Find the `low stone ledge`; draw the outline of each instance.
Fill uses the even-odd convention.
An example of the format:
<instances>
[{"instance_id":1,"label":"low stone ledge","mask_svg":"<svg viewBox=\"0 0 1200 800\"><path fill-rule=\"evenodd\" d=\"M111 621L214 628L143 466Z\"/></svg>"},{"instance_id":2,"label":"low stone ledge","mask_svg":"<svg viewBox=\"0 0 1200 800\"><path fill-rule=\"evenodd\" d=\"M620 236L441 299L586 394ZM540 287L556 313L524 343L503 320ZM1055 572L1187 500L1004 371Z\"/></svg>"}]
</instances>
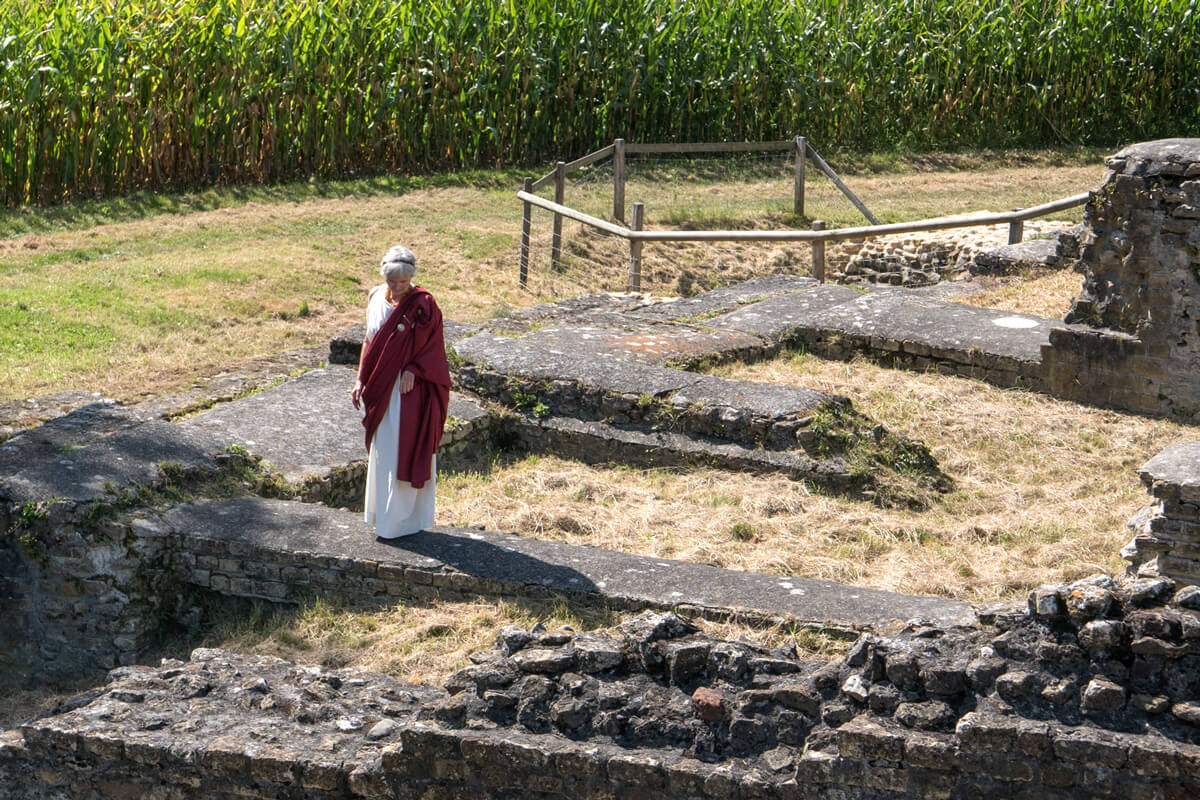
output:
<instances>
[{"instance_id":1,"label":"low stone ledge","mask_svg":"<svg viewBox=\"0 0 1200 800\"><path fill-rule=\"evenodd\" d=\"M620 427L599 421L582 421L569 417L538 418L524 413L516 430L523 446L530 451L555 454L587 463L628 463L654 467L689 465L718 467L731 470L781 474L840 491L848 490L855 482L841 458L818 459L810 457L802 449L774 450L721 441L670 431L646 431L636 428Z\"/></svg>"},{"instance_id":2,"label":"low stone ledge","mask_svg":"<svg viewBox=\"0 0 1200 800\"><path fill-rule=\"evenodd\" d=\"M668 608L686 604L709 616L737 615L748 619L800 621L837 629L885 627L896 619L936 619L948 624L973 620L969 604L937 598L916 597L810 579L757 574L484 531L440 527L389 543L377 542L359 514L297 502L245 499L194 503L171 509L162 520L177 539L178 552L196 555L195 565L182 564L183 578L222 593L297 602L319 593L370 599L408 591L428 591L441 596L482 593L523 597L538 593L564 593L621 609Z\"/></svg>"}]
</instances>

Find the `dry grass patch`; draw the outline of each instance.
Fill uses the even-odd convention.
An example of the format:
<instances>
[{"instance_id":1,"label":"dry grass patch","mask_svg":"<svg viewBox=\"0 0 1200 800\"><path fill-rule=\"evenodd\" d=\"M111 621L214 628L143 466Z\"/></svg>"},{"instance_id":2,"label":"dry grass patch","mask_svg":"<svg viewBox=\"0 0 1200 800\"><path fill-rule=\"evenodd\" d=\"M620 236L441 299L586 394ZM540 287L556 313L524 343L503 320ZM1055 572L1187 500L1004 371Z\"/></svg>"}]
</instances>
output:
<instances>
[{"instance_id":1,"label":"dry grass patch","mask_svg":"<svg viewBox=\"0 0 1200 800\"><path fill-rule=\"evenodd\" d=\"M730 568L823 578L870 587L983 601L1014 597L1042 582L1073 579L1098 570L1120 571L1119 548L1130 538L1124 523L1148 500L1134 470L1170 442L1196 436L1196 427L1091 408L1027 392L998 389L975 381L885 369L863 361L840 363L798 355L770 362L722 368L722 376L809 387L852 397L856 408L892 430L926 443L957 486L924 511L892 509L815 492L796 481L705 469L635 469L623 466L595 467L549 457L529 457L485 475L451 475L439 482L439 520L449 524L470 524L652 556L711 563Z\"/></svg>"},{"instance_id":2,"label":"dry grass patch","mask_svg":"<svg viewBox=\"0 0 1200 800\"><path fill-rule=\"evenodd\" d=\"M1082 276L1072 270L1048 270L1025 275L986 279L978 279L986 288L982 291L953 297L954 302L987 308L998 309L1038 316L1062 319L1070 309L1073 298L1081 292L1083 280Z\"/></svg>"},{"instance_id":3,"label":"dry grass patch","mask_svg":"<svg viewBox=\"0 0 1200 800\"><path fill-rule=\"evenodd\" d=\"M578 632L614 626L634 615L628 612L614 612L578 605L566 600L518 602L484 599L461 602L401 602L386 608L364 608L318 599L293 612L269 612L255 605L249 615L210 632L204 646L219 647L239 652L276 656L298 663L315 663L331 668L350 667L382 673L404 680L440 684L449 674L467 665L469 655L492 647L501 628L512 624L529 629L539 623L550 631L566 625ZM703 632L725 639L738 639L769 647L793 643L802 657L827 658L845 650L845 641L785 625L765 626L697 620Z\"/></svg>"}]
</instances>

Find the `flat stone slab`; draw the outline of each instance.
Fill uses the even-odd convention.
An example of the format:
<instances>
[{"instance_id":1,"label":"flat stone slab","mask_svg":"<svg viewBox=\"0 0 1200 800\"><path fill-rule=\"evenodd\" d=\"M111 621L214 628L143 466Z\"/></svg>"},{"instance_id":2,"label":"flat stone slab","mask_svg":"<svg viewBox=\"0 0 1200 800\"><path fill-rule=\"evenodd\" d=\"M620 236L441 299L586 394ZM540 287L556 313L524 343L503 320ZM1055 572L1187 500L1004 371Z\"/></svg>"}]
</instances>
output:
<instances>
[{"instance_id":1,"label":"flat stone slab","mask_svg":"<svg viewBox=\"0 0 1200 800\"><path fill-rule=\"evenodd\" d=\"M549 417L542 420L522 414L521 437L530 451L551 453L588 463L618 463L657 467L672 467L682 463L756 473L776 473L821 484L839 486L850 479L844 463L837 459L818 461L811 458L801 449L774 450L669 431L648 431L596 421L584 421L569 417Z\"/></svg>"},{"instance_id":2,"label":"flat stone slab","mask_svg":"<svg viewBox=\"0 0 1200 800\"><path fill-rule=\"evenodd\" d=\"M962 357L954 359L973 364L972 351L988 356L1036 364L1041 363L1041 347L1049 343L1050 329L1063 326L1062 320L950 303L932 297L897 291L871 293L815 313L800 327L822 333L847 333L888 342L922 344L934 351L957 351Z\"/></svg>"},{"instance_id":3,"label":"flat stone slab","mask_svg":"<svg viewBox=\"0 0 1200 800\"><path fill-rule=\"evenodd\" d=\"M352 406L349 395L356 377L355 369L341 365L331 366L313 370L283 384L214 408L178 423L180 428L198 430L225 444L239 444L279 469L290 482L310 476L322 476L332 468L367 459L361 411ZM451 393L449 415L463 422L473 422L488 414L479 404L457 393Z\"/></svg>"},{"instance_id":4,"label":"flat stone slab","mask_svg":"<svg viewBox=\"0 0 1200 800\"><path fill-rule=\"evenodd\" d=\"M112 399L102 399L87 404L56 417L36 427L23 430L0 443L0 476L11 475L39 462L69 458L69 453L118 431L129 429L149 420L152 416L135 407L122 406Z\"/></svg>"},{"instance_id":5,"label":"flat stone slab","mask_svg":"<svg viewBox=\"0 0 1200 800\"><path fill-rule=\"evenodd\" d=\"M453 586L457 574L476 586L481 579L519 596L531 586L571 595L590 596L628 606L669 607L684 605L769 618L781 618L847 629L884 628L895 622L919 618L943 625L974 622L974 614L969 603L846 586L827 581L736 571L700 564L630 555L591 547L520 537L512 534L437 526L415 535L388 542L376 540L360 514L291 501L238 499L226 501L208 501L177 507L164 514L163 522L178 535L200 539L242 543L254 548L287 553L293 564L324 557L354 559L357 571L373 569L377 578L406 573L405 568L449 576L436 584Z\"/></svg>"},{"instance_id":6,"label":"flat stone slab","mask_svg":"<svg viewBox=\"0 0 1200 800\"><path fill-rule=\"evenodd\" d=\"M718 314L743 305L760 301L817 285L817 281L812 278L793 275L770 275L749 280L735 285L714 290L691 297L663 301L632 310L626 316L659 321L698 321L694 318Z\"/></svg>"},{"instance_id":7,"label":"flat stone slab","mask_svg":"<svg viewBox=\"0 0 1200 800\"><path fill-rule=\"evenodd\" d=\"M721 331L682 325L630 322L617 317L607 326L565 323L550 325L525 335L522 340L551 350L609 356L645 364L663 365L694 362L707 357L721 357L734 352L761 348L765 343L758 337L734 330Z\"/></svg>"},{"instance_id":8,"label":"flat stone slab","mask_svg":"<svg viewBox=\"0 0 1200 800\"><path fill-rule=\"evenodd\" d=\"M309 475L326 473L330 468L366 458L362 412L354 409L349 396L355 380L355 370L346 366L333 365L311 371L280 385L216 407L177 423L179 428L198 430L226 444L238 444L277 468L291 481Z\"/></svg>"},{"instance_id":9,"label":"flat stone slab","mask_svg":"<svg viewBox=\"0 0 1200 800\"><path fill-rule=\"evenodd\" d=\"M1055 239L1033 239L988 250L974 255L970 269L972 274L1007 275L1038 268L1049 268L1058 267L1060 260L1060 243Z\"/></svg>"},{"instance_id":10,"label":"flat stone slab","mask_svg":"<svg viewBox=\"0 0 1200 800\"><path fill-rule=\"evenodd\" d=\"M704 375L695 382L672 395L671 402L673 406L683 409L696 404L704 406L724 406L771 419L779 419L791 416L803 418L816 412L820 407L838 399L832 395L811 389L748 381L734 380Z\"/></svg>"},{"instance_id":11,"label":"flat stone slab","mask_svg":"<svg viewBox=\"0 0 1200 800\"><path fill-rule=\"evenodd\" d=\"M860 298L864 294L846 286L831 284L817 284L801 290L748 305L730 313L708 319L702 323L706 328L735 330L761 337L773 343L777 343L784 339L790 332L811 320L816 313Z\"/></svg>"},{"instance_id":12,"label":"flat stone slab","mask_svg":"<svg viewBox=\"0 0 1200 800\"><path fill-rule=\"evenodd\" d=\"M699 382L700 376L678 370L624 361L611 355L580 352L574 349L544 347L528 341L494 334L479 334L456 343L454 347L459 356L470 362L483 365L503 374L532 381L568 380L585 386L616 392L662 396Z\"/></svg>"},{"instance_id":13,"label":"flat stone slab","mask_svg":"<svg viewBox=\"0 0 1200 800\"><path fill-rule=\"evenodd\" d=\"M1185 441L1172 444L1161 451L1140 468L1138 475L1147 487L1151 487L1157 482L1180 487L1188 497L1182 498L1186 502L1200 502L1200 441Z\"/></svg>"},{"instance_id":14,"label":"flat stone slab","mask_svg":"<svg viewBox=\"0 0 1200 800\"><path fill-rule=\"evenodd\" d=\"M160 464L166 462L177 464L185 469L215 469L214 455L224 447L223 442L198 429L183 429L168 422L152 421L115 434L78 449L63 453L56 459L35 464L0 482L0 498L17 504L58 499L80 502L101 498L113 491L127 490L156 481L160 476Z\"/></svg>"}]
</instances>

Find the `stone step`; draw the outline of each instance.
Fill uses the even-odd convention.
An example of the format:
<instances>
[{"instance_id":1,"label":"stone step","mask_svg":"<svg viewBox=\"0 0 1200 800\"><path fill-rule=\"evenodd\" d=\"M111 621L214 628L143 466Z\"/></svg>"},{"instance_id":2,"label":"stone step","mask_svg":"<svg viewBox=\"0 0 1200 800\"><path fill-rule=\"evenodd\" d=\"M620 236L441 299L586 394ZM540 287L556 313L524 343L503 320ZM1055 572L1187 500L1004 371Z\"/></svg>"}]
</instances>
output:
<instances>
[{"instance_id":1,"label":"stone step","mask_svg":"<svg viewBox=\"0 0 1200 800\"><path fill-rule=\"evenodd\" d=\"M532 452L545 453L593 464L619 463L650 467L699 466L763 474L782 474L797 480L806 480L830 490L845 491L855 483L843 460L838 458L822 459L809 457L802 449L774 450L670 431L648 431L633 427L613 425L602 421L585 421L570 417L549 417L542 419L523 413L516 431L523 447Z\"/></svg>"},{"instance_id":2,"label":"stone step","mask_svg":"<svg viewBox=\"0 0 1200 800\"><path fill-rule=\"evenodd\" d=\"M526 339L517 339L491 334L479 334L459 342L454 348L467 364L460 369L460 380L474 392L523 411L539 405L544 414L640 424L648 428L660 422L673 423L662 427L680 428L732 442L751 445L759 443L777 426L804 427L817 414L833 406L846 406L846 399L808 389L725 379L642 363L576 347L554 347Z\"/></svg>"},{"instance_id":3,"label":"stone step","mask_svg":"<svg viewBox=\"0 0 1200 800\"><path fill-rule=\"evenodd\" d=\"M912 596L812 579L736 571L708 565L634 555L504 533L437 526L419 534L390 541L377 540L360 514L294 501L239 499L186 504L166 512L161 522L178 539L187 573L187 581L223 593L287 602L299 601L316 593L384 600L391 594L407 592L449 598L480 594L520 597L560 594L619 608L684 608L715 617L731 615L750 620L789 620L832 629L887 629L895 623L919 618L939 625L970 624L975 618L970 604L941 598Z\"/></svg>"},{"instance_id":4,"label":"stone step","mask_svg":"<svg viewBox=\"0 0 1200 800\"><path fill-rule=\"evenodd\" d=\"M1067 327L1061 320L951 303L923 293L885 288L812 309L788 306L790 296L749 306L731 314L706 321L709 328L729 328L764 335L788 345L799 346L824 357L844 359L859 353L872 354L895 366L923 370L936 368L1002 385L1042 388L1042 347L1049 344L1051 329Z\"/></svg>"}]
</instances>

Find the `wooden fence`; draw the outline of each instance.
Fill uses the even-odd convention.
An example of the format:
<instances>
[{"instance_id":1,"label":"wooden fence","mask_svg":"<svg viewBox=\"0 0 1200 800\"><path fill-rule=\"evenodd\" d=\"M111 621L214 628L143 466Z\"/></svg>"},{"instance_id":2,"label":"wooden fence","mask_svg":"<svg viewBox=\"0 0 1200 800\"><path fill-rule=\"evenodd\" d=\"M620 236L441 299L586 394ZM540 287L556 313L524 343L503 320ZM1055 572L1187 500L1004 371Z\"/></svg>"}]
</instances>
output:
<instances>
[{"instance_id":1,"label":"wooden fence","mask_svg":"<svg viewBox=\"0 0 1200 800\"><path fill-rule=\"evenodd\" d=\"M803 136L793 140L755 143L627 144L623 139L572 162L558 162L554 170L540 179L526 178L518 197L524 203L519 273L520 286L527 284L533 206L554 213L551 260L556 269L561 262L562 220L568 218L627 240L630 248L628 291L640 291L642 249L646 241L682 242L687 241L807 241L812 245L813 278L825 280L825 243L894 234L988 225L1009 224L1009 244L1022 241L1024 221L1085 204L1091 193L1082 193L1026 209L888 224L881 223ZM824 221L814 220L810 230L734 231L644 231L644 203L633 202L631 226L614 223L575 210L564 203L567 173L612 157L614 166L613 218L625 222L625 155L644 153L753 152L791 150L795 151L794 210L797 216L804 216L805 162L811 160L868 219L870 226L826 230ZM534 193L553 181L556 200L549 201Z\"/></svg>"}]
</instances>

